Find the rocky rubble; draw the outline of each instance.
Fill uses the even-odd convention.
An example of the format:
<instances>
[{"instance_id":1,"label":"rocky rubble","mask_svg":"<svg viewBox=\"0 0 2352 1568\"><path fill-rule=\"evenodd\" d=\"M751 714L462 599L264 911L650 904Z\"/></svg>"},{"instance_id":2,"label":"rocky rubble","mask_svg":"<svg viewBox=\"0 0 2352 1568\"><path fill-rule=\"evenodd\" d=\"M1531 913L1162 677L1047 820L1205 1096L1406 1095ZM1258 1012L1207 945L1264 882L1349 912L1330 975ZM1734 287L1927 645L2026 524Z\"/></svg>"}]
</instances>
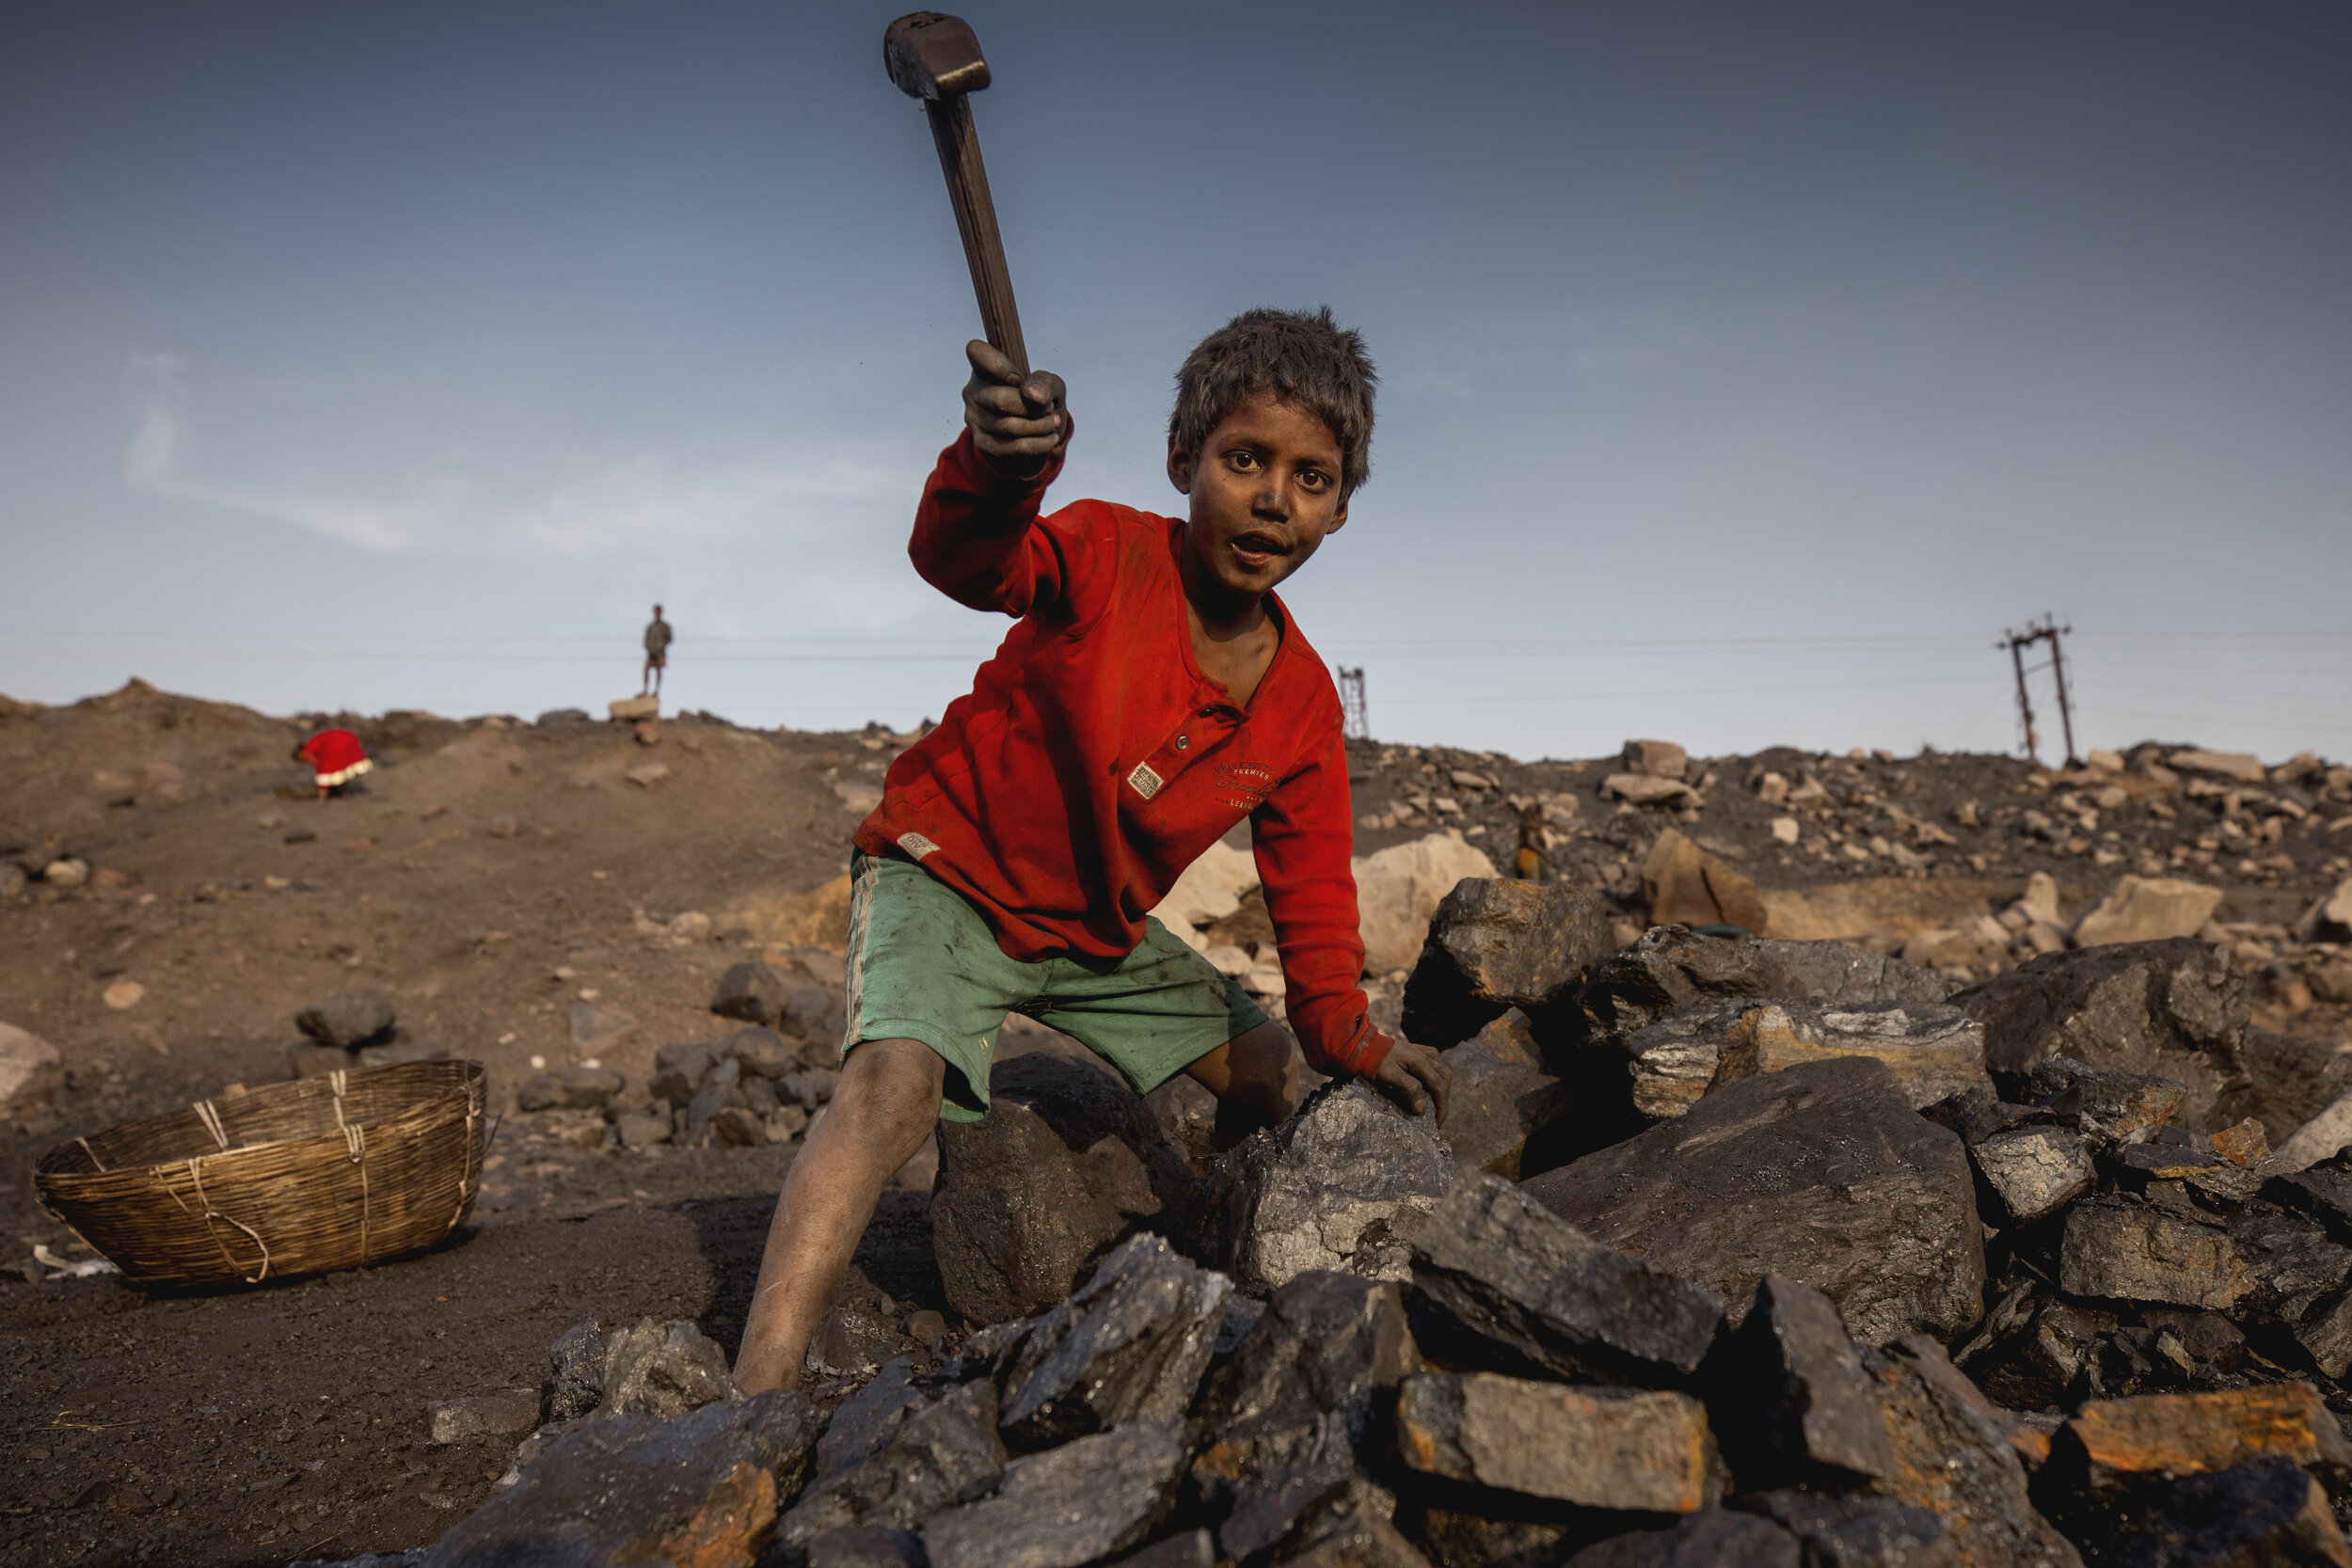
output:
<instances>
[{"instance_id":1,"label":"rocky rubble","mask_svg":"<svg viewBox=\"0 0 2352 1568\"><path fill-rule=\"evenodd\" d=\"M618 1562L621 1543L711 1541L706 1561L926 1564L1252 1563L1851 1563L1958 1565L2352 1562L2337 1519L2352 1499L2352 1448L2337 1418L2352 1359L2352 1149L2293 1169L2257 1120L2223 1118L2252 1091L2243 975L2205 944L2179 939L2056 951L1973 989L1890 956L1841 945L1661 928L1600 951L1586 901L1553 885L1522 893L1466 886L1440 905L1411 991L1486 1015L1450 1048L1465 1093L1445 1126L1408 1117L1364 1084L1334 1083L1200 1172L1156 1110L1093 1068L1040 1053L999 1065L990 1118L944 1130L934 1227L942 1271L971 1330L958 1345L821 1385L820 1402L736 1400L686 1324L566 1335L515 1484L425 1558L458 1562L467 1541L518 1541L576 1491L549 1471L565 1458L610 1477L710 1427L663 1485L612 1482L596 1536L561 1561ZM675 1074L686 1102L776 1071L754 1043ZM1641 1085L1672 1085L1609 1136L1574 1092L1613 1081L1630 1107ZM1676 1030L1685 1071L1664 1072L1661 1030Z\"/></svg>"}]
</instances>

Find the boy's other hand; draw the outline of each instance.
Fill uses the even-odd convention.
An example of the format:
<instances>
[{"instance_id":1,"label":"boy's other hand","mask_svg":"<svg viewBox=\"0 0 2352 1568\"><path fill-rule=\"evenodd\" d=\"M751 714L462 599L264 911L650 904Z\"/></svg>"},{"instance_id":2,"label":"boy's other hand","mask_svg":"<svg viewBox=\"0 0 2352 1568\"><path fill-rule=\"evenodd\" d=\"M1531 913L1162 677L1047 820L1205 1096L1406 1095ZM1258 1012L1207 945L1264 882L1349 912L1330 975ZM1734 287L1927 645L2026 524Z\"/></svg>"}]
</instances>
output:
<instances>
[{"instance_id":1,"label":"boy's other hand","mask_svg":"<svg viewBox=\"0 0 2352 1568\"><path fill-rule=\"evenodd\" d=\"M1024 379L1010 359L983 340L973 340L966 344L973 373L963 391L966 422L972 431L976 447L993 467L1011 478L1030 478L1041 472L1060 449L1069 424L1063 407L1066 388L1061 378L1049 372L1033 371Z\"/></svg>"},{"instance_id":2,"label":"boy's other hand","mask_svg":"<svg viewBox=\"0 0 2352 1568\"><path fill-rule=\"evenodd\" d=\"M1424 1113L1434 1098L1439 1125L1443 1124L1451 1089L1451 1070L1438 1050L1400 1039L1393 1044L1374 1076L1375 1085L1417 1116Z\"/></svg>"}]
</instances>

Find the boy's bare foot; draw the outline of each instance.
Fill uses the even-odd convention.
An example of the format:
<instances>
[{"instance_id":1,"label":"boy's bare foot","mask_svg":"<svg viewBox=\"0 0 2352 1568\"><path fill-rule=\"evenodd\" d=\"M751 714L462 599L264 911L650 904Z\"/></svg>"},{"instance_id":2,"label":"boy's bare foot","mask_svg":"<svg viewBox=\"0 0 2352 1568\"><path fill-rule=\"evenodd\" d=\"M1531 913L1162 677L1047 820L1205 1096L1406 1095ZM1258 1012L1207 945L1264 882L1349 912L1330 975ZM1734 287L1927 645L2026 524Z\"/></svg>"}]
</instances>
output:
<instances>
[{"instance_id":1,"label":"boy's bare foot","mask_svg":"<svg viewBox=\"0 0 2352 1568\"><path fill-rule=\"evenodd\" d=\"M734 1372L738 1386L747 1394L797 1386L810 1340L832 1303L884 1184L932 1132L942 1097L946 1063L930 1048L911 1038L864 1041L850 1053L832 1101L788 1170L773 1217Z\"/></svg>"},{"instance_id":2,"label":"boy's bare foot","mask_svg":"<svg viewBox=\"0 0 2352 1568\"><path fill-rule=\"evenodd\" d=\"M1373 1078L1376 1085L1417 1116L1424 1113L1434 1098L1438 1124L1443 1124L1451 1089L1451 1069L1438 1050L1400 1039L1394 1043Z\"/></svg>"}]
</instances>

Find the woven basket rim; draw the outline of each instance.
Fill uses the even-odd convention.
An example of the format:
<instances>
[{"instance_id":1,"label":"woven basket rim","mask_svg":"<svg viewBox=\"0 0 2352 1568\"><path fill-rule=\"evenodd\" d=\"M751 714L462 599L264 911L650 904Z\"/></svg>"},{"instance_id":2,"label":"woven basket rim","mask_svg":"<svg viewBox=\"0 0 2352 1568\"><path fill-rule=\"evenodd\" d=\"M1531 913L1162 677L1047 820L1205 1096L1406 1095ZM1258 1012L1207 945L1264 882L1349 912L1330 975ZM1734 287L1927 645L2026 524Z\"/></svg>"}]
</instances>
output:
<instances>
[{"instance_id":1,"label":"woven basket rim","mask_svg":"<svg viewBox=\"0 0 2352 1568\"><path fill-rule=\"evenodd\" d=\"M273 1150L337 1132L333 1125L288 1136L202 1150L138 1164L111 1166L99 1164L88 1140L177 1117L197 1105L213 1103L213 1097L173 1110L118 1123L56 1145L35 1163L36 1186L45 1188L55 1181L137 1173L158 1173L185 1165L192 1157L211 1164L235 1156ZM346 1069L353 1078L400 1073L440 1080L421 1085L419 1094L394 1111L350 1124L364 1129L383 1128L437 1107L442 1101L467 1098L487 1078L486 1065L470 1059L444 1058L430 1061ZM327 1081L323 1077L284 1081L248 1091L248 1096L279 1095ZM78 1153L91 1161L96 1169L53 1168L52 1162ZM461 1069L453 1077L442 1071L419 1075L412 1069Z\"/></svg>"}]
</instances>

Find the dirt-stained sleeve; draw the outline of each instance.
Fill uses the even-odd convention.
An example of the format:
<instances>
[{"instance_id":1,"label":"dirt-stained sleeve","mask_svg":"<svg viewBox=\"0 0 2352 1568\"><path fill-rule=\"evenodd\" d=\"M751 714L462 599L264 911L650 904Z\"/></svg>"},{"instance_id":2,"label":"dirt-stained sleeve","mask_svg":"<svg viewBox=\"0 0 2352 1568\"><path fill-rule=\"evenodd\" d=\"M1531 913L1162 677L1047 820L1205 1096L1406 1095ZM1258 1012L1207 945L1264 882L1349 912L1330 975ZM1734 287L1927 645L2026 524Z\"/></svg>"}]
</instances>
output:
<instances>
[{"instance_id":1,"label":"dirt-stained sleeve","mask_svg":"<svg viewBox=\"0 0 2352 1568\"><path fill-rule=\"evenodd\" d=\"M1059 470L1068 443L1036 478L1023 482L999 475L978 452L968 430L940 454L917 509L908 552L920 577L948 596L971 608L1019 616L1051 612L1063 595L1067 578L1061 542L1049 531L1036 528L1042 496Z\"/></svg>"},{"instance_id":2,"label":"dirt-stained sleeve","mask_svg":"<svg viewBox=\"0 0 2352 1568\"><path fill-rule=\"evenodd\" d=\"M1364 958L1350 857L1353 840L1346 757L1336 697L1315 705L1314 722L1323 735L1307 757L1252 814L1254 851L1285 977L1288 1021L1310 1064L1327 1074L1370 1074L1378 1069L1391 1042L1368 1023L1368 1001L1359 985Z\"/></svg>"}]
</instances>

